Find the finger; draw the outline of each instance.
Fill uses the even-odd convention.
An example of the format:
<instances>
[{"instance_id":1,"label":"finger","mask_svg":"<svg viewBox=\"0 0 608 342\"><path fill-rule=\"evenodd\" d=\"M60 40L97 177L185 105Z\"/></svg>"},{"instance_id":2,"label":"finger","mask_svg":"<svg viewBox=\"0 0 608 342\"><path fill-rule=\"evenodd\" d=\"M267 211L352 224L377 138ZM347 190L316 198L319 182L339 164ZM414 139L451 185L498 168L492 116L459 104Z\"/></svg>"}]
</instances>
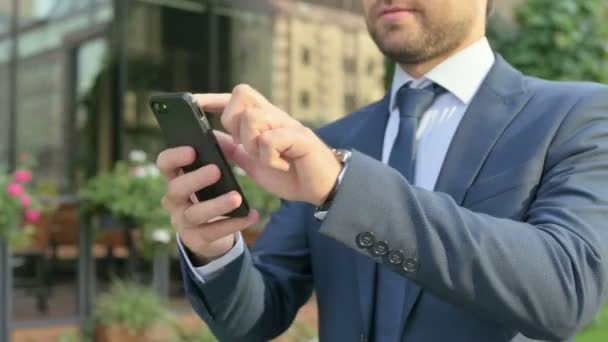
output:
<instances>
[{"instance_id":1,"label":"finger","mask_svg":"<svg viewBox=\"0 0 608 342\"><path fill-rule=\"evenodd\" d=\"M295 127L284 127L266 131L258 140L260 150L264 152L263 160L268 166L282 170L288 169L289 161L300 158L305 155L308 151L312 136L308 133L310 130L304 126Z\"/></svg>"},{"instance_id":2,"label":"finger","mask_svg":"<svg viewBox=\"0 0 608 342\"><path fill-rule=\"evenodd\" d=\"M184 214L187 225L196 226L203 224L208 223L213 219L222 216L224 216L240 206L242 202L242 196L236 191L232 191L222 195L213 199L195 204L191 206L184 211Z\"/></svg>"},{"instance_id":3,"label":"finger","mask_svg":"<svg viewBox=\"0 0 608 342\"><path fill-rule=\"evenodd\" d=\"M170 201L168 200L166 196L163 196L161 200L161 204L164 209L168 212L172 212L172 211L174 207Z\"/></svg>"},{"instance_id":4,"label":"finger","mask_svg":"<svg viewBox=\"0 0 608 342\"><path fill-rule=\"evenodd\" d=\"M235 87L232 92L232 96L221 117L222 123L227 130L233 137L237 143L241 143L241 138L239 135L239 121L242 114L244 114L245 110L251 108L257 108L268 105L268 101L258 92L247 84L240 84Z\"/></svg>"},{"instance_id":5,"label":"finger","mask_svg":"<svg viewBox=\"0 0 608 342\"><path fill-rule=\"evenodd\" d=\"M166 197L170 204L175 207L183 205L190 201L190 195L195 192L216 183L221 178L221 173L219 169L216 165L208 165L192 172L186 173L176 178L169 182L167 190Z\"/></svg>"},{"instance_id":6,"label":"finger","mask_svg":"<svg viewBox=\"0 0 608 342\"><path fill-rule=\"evenodd\" d=\"M172 148L162 151L157 158L156 164L161 172L167 179L171 180L177 177L179 169L193 163L196 157L196 154L193 148L189 147L178 147L176 148Z\"/></svg>"},{"instance_id":7,"label":"finger","mask_svg":"<svg viewBox=\"0 0 608 342\"><path fill-rule=\"evenodd\" d=\"M259 213L255 210L251 210L247 217L239 218L231 218L217 221L203 225L200 233L203 240L207 242L213 242L236 232L241 231L254 225L259 219Z\"/></svg>"},{"instance_id":8,"label":"finger","mask_svg":"<svg viewBox=\"0 0 608 342\"><path fill-rule=\"evenodd\" d=\"M233 138L229 135L225 133L220 131L214 130L214 134L223 153L226 157L226 158L231 159L238 145L235 142Z\"/></svg>"},{"instance_id":9,"label":"finger","mask_svg":"<svg viewBox=\"0 0 608 342\"><path fill-rule=\"evenodd\" d=\"M238 135L238 119L245 109L248 102L248 94L250 87L243 85L238 85L233 89L232 96L221 115L221 122L225 129L230 133L237 144L241 141Z\"/></svg>"},{"instance_id":10,"label":"finger","mask_svg":"<svg viewBox=\"0 0 608 342\"><path fill-rule=\"evenodd\" d=\"M281 157L281 149L289 148L291 146L285 137L280 137L282 141L276 141L278 137L275 129L271 131L267 131L262 134L258 140L260 159L261 163L275 169L283 171L288 171L290 167L290 163Z\"/></svg>"},{"instance_id":11,"label":"finger","mask_svg":"<svg viewBox=\"0 0 608 342\"><path fill-rule=\"evenodd\" d=\"M268 141L272 141L274 146L279 152L282 158L288 160L294 160L305 156L310 150L310 145L320 140L311 129L302 125L296 126L275 129L270 132L268 139Z\"/></svg>"},{"instance_id":12,"label":"finger","mask_svg":"<svg viewBox=\"0 0 608 342\"><path fill-rule=\"evenodd\" d=\"M198 105L201 109L206 112L219 113L223 112L230 100L231 94L222 93L224 94L197 94L193 95Z\"/></svg>"},{"instance_id":13,"label":"finger","mask_svg":"<svg viewBox=\"0 0 608 342\"><path fill-rule=\"evenodd\" d=\"M240 116L239 127L240 143L244 146L246 151L252 156L259 156L257 138L264 132L279 126L279 123L277 117L272 115L268 111L255 108L249 108Z\"/></svg>"}]
</instances>

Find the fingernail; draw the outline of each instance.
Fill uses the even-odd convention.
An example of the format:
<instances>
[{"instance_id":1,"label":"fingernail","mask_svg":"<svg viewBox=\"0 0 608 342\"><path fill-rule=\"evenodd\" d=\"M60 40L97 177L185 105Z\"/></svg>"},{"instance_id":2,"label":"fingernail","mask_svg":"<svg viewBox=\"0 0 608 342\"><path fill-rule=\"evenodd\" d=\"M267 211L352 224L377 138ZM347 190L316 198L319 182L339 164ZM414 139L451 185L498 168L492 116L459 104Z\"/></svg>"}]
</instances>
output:
<instances>
[{"instance_id":1,"label":"fingernail","mask_svg":"<svg viewBox=\"0 0 608 342\"><path fill-rule=\"evenodd\" d=\"M221 174L221 172L218 166L214 164L209 164L203 167L208 172L215 176L220 176Z\"/></svg>"},{"instance_id":2,"label":"fingernail","mask_svg":"<svg viewBox=\"0 0 608 342\"><path fill-rule=\"evenodd\" d=\"M228 194L228 198L227 200L231 207L238 207L241 203L241 198L240 194L236 191L232 191Z\"/></svg>"}]
</instances>

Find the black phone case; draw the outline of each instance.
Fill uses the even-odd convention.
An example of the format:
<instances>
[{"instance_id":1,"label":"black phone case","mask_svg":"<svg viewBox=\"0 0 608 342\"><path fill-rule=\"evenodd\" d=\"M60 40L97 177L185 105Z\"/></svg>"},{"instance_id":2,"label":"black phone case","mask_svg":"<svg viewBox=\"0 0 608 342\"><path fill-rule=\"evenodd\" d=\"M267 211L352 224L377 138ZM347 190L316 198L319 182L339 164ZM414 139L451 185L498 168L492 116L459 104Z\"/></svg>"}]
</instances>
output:
<instances>
[{"instance_id":1,"label":"black phone case","mask_svg":"<svg viewBox=\"0 0 608 342\"><path fill-rule=\"evenodd\" d=\"M231 169L222 152L211 127L204 113L196 103L192 95L188 93L169 94L155 95L150 98L150 105L160 126L162 132L169 147L190 146L196 151L196 159L194 163L183 168L185 172L191 172L209 164L216 164L221 169L221 177L218 182L195 193L198 200L203 202L234 190L238 191L243 199L240 207L226 215L232 217L246 217L250 210L244 195ZM155 103L165 107L155 108Z\"/></svg>"}]
</instances>

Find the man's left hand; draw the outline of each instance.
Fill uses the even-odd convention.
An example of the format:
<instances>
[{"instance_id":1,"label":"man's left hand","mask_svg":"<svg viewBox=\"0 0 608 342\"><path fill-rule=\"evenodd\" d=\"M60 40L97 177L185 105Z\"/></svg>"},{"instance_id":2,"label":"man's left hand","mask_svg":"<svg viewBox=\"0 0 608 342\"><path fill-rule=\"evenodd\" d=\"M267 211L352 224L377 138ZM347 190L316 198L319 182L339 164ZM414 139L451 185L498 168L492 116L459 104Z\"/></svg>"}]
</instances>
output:
<instances>
[{"instance_id":1,"label":"man's left hand","mask_svg":"<svg viewBox=\"0 0 608 342\"><path fill-rule=\"evenodd\" d=\"M195 96L198 104L222 113L221 120L229 135L217 132L216 136L225 154L247 173L252 179L266 190L284 199L307 202L319 206L325 201L335 183L341 168L340 164L329 147L325 145L314 132L272 104L254 89L246 85L235 86L232 94L201 94Z\"/></svg>"}]
</instances>

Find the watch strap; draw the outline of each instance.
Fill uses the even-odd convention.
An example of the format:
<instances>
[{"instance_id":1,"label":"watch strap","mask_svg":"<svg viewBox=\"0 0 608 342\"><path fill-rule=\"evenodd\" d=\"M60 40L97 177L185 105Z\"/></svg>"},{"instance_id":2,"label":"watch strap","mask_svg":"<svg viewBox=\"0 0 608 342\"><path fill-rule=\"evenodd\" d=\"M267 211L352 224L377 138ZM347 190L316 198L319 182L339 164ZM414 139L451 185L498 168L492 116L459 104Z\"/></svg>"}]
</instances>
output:
<instances>
[{"instance_id":1,"label":"watch strap","mask_svg":"<svg viewBox=\"0 0 608 342\"><path fill-rule=\"evenodd\" d=\"M338 149L332 149L337 159L341 162L342 166L335 183L330 192L327 198L324 203L320 206L316 208L314 215L318 220L322 221L325 217L338 191L341 184L350 159L352 153L348 150Z\"/></svg>"}]
</instances>

